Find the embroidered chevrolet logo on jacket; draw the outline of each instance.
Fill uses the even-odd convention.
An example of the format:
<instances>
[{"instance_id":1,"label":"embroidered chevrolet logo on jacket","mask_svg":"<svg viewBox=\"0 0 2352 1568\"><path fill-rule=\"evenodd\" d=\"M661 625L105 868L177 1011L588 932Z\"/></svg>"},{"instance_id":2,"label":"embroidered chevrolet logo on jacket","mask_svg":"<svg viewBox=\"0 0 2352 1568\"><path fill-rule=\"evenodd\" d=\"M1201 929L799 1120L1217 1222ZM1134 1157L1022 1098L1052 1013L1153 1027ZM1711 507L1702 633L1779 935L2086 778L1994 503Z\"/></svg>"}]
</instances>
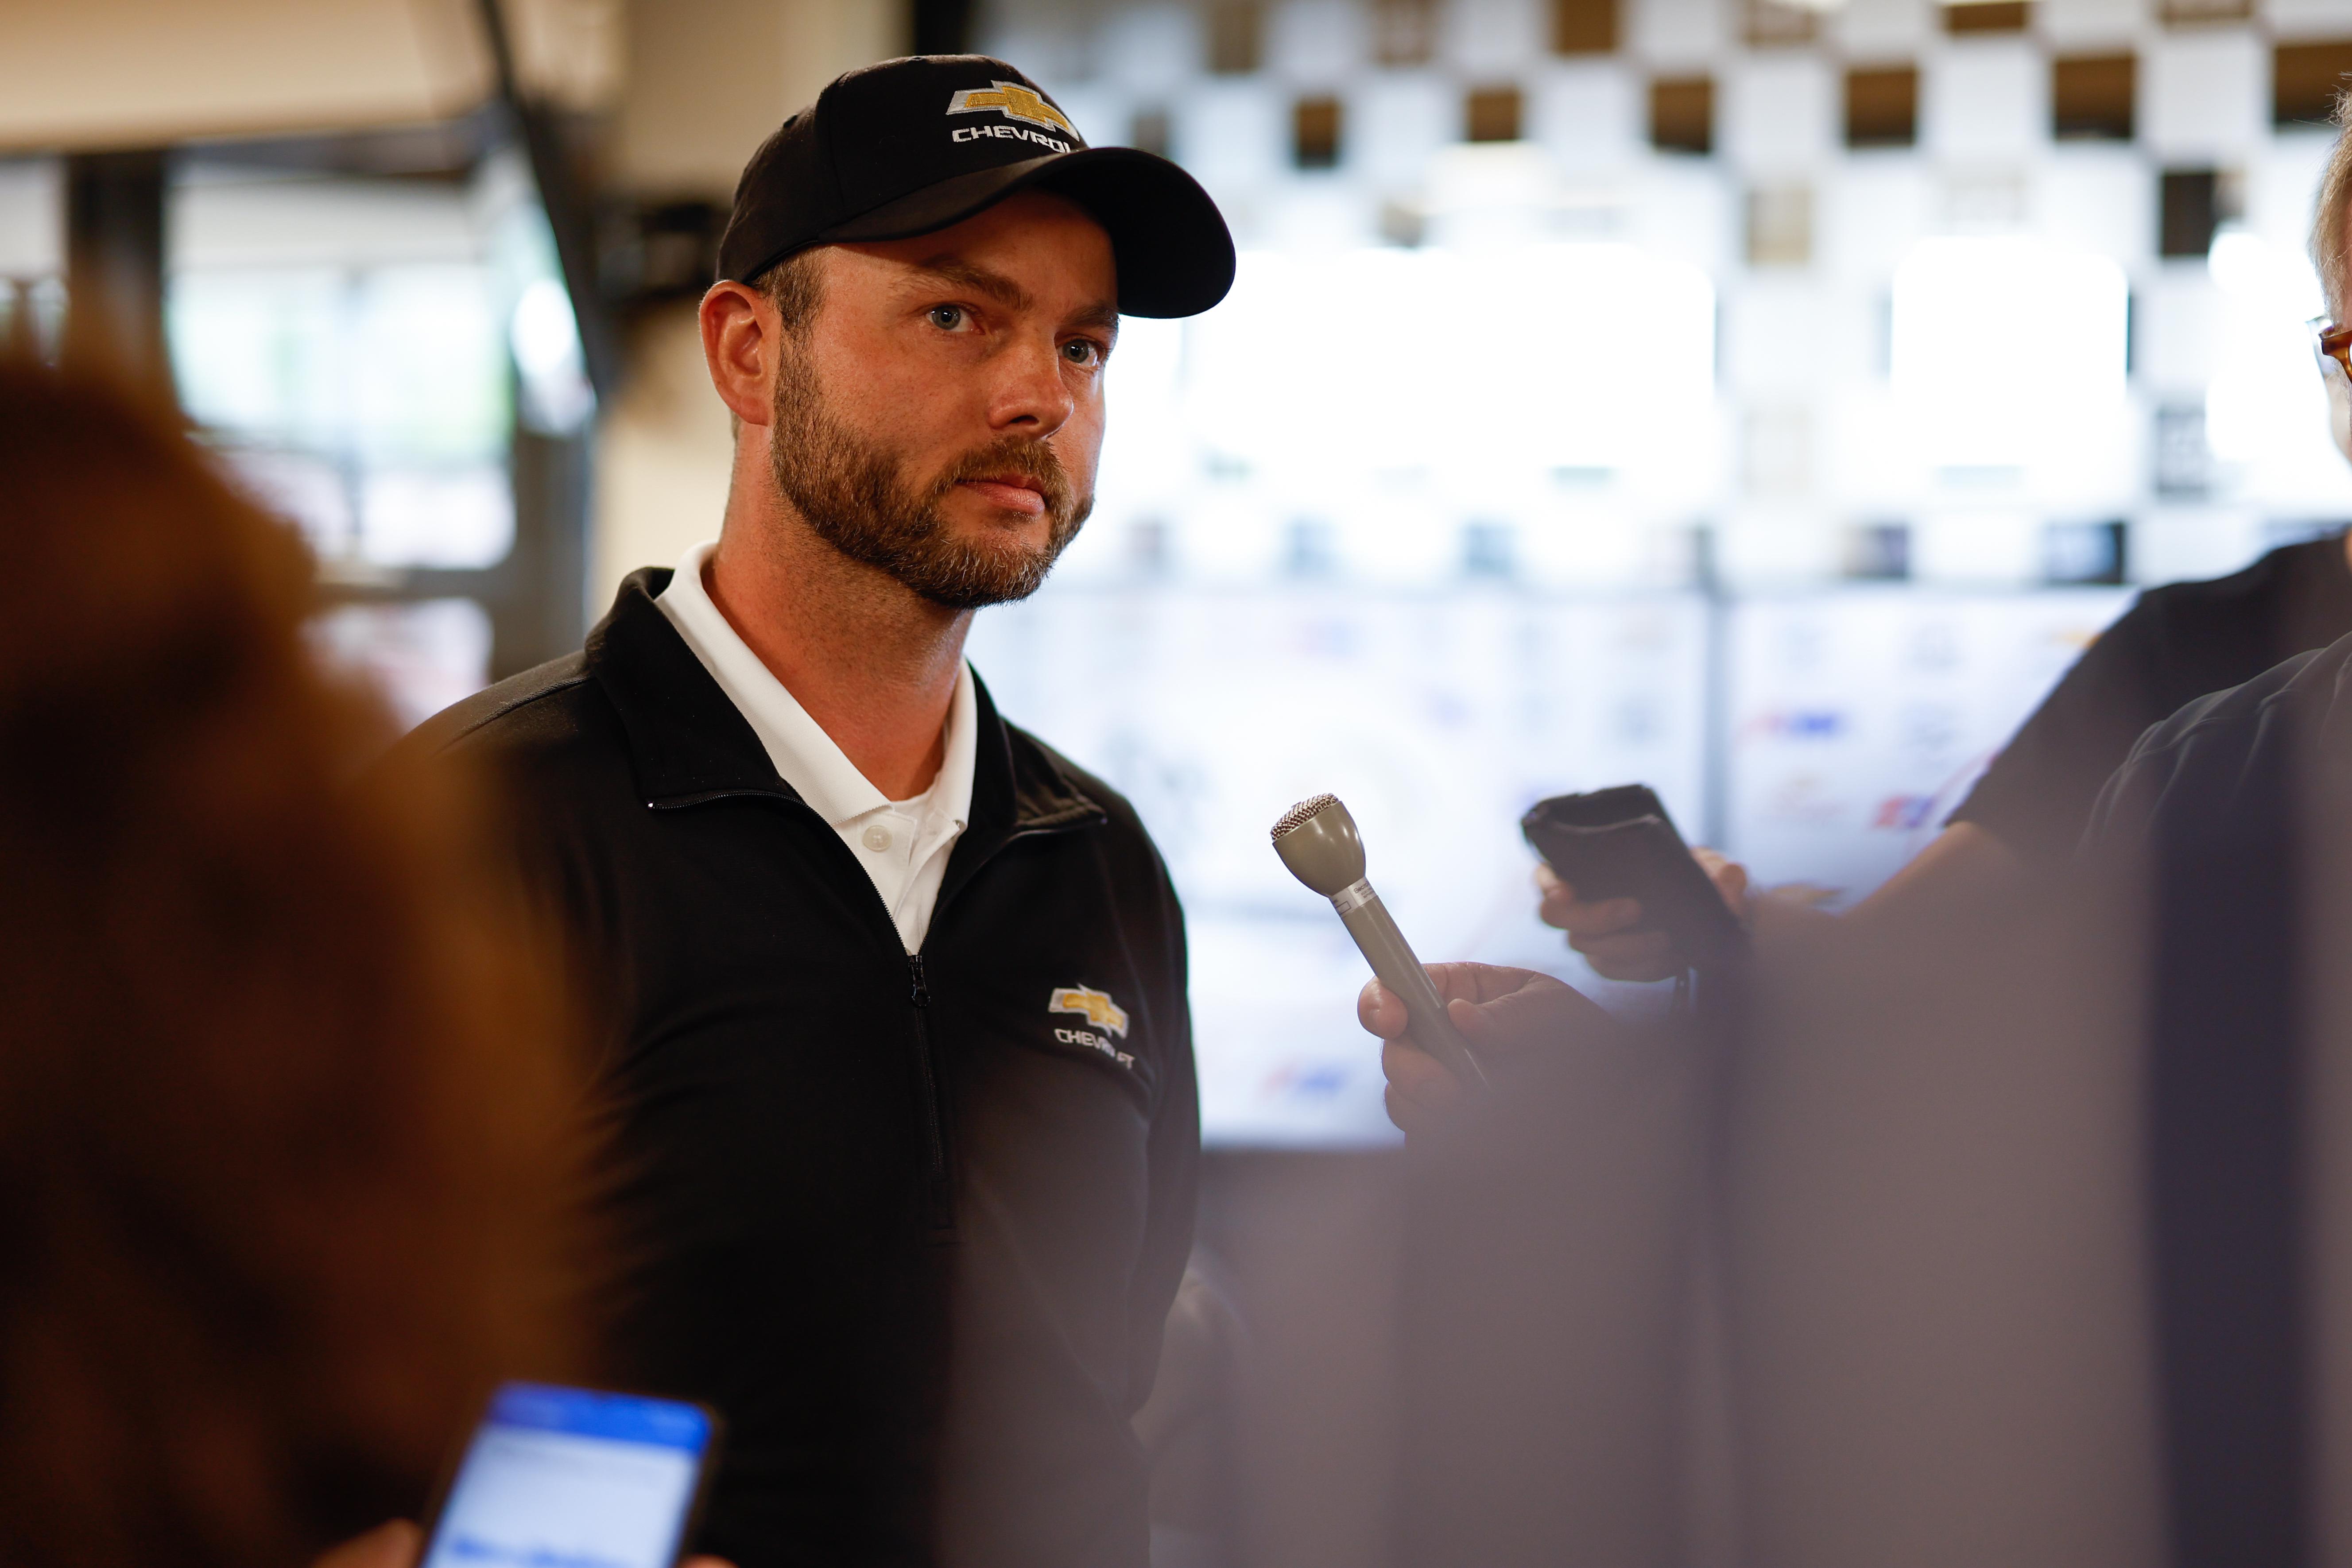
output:
<instances>
[{"instance_id":1,"label":"embroidered chevrolet logo on jacket","mask_svg":"<svg viewBox=\"0 0 2352 1568\"><path fill-rule=\"evenodd\" d=\"M1132 1069L1135 1058L1114 1045L1108 1035L1126 1036L1129 1016L1107 994L1083 986L1054 988L1049 1002L1049 1012L1079 1015L1106 1033L1097 1033L1089 1028L1056 1027L1053 1033L1060 1043L1085 1047L1116 1061L1120 1067Z\"/></svg>"},{"instance_id":2,"label":"embroidered chevrolet logo on jacket","mask_svg":"<svg viewBox=\"0 0 2352 1568\"><path fill-rule=\"evenodd\" d=\"M1076 1014L1085 1017L1095 1026L1122 1037L1128 1033L1129 1016L1107 994L1082 986L1055 988L1051 994L1049 1012Z\"/></svg>"}]
</instances>

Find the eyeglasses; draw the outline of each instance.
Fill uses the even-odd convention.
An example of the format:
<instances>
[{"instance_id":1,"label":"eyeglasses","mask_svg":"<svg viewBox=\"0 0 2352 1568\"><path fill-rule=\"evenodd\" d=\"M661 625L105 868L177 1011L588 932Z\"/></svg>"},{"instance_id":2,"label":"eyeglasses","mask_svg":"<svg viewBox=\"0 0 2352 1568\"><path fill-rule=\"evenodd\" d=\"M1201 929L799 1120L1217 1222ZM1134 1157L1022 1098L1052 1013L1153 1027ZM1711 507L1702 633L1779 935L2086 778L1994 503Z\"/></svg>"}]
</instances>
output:
<instances>
[{"instance_id":1,"label":"eyeglasses","mask_svg":"<svg viewBox=\"0 0 2352 1568\"><path fill-rule=\"evenodd\" d=\"M2352 380L2352 327L2336 325L2326 317L2317 317L2308 322L2315 353L2324 375L2331 363L2341 375Z\"/></svg>"}]
</instances>

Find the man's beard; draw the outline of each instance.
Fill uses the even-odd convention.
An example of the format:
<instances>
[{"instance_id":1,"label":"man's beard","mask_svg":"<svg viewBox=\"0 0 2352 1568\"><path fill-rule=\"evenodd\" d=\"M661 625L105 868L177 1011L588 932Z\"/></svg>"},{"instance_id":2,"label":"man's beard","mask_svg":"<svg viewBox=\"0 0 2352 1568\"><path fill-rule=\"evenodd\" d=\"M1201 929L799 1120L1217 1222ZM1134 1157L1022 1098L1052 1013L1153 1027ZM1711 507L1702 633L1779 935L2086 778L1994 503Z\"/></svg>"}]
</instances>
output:
<instances>
[{"instance_id":1,"label":"man's beard","mask_svg":"<svg viewBox=\"0 0 2352 1568\"><path fill-rule=\"evenodd\" d=\"M961 611L1026 598L1037 589L1091 511L1093 497L1076 496L1060 459L1042 441L1009 436L963 456L928 487L908 480L898 453L853 431L828 415L808 356L787 348L779 370L773 402L770 467L773 484L818 535L844 554L885 573L928 601ZM1050 530L1044 545L960 538L939 507L960 481L1011 474L1034 480L1042 491Z\"/></svg>"}]
</instances>

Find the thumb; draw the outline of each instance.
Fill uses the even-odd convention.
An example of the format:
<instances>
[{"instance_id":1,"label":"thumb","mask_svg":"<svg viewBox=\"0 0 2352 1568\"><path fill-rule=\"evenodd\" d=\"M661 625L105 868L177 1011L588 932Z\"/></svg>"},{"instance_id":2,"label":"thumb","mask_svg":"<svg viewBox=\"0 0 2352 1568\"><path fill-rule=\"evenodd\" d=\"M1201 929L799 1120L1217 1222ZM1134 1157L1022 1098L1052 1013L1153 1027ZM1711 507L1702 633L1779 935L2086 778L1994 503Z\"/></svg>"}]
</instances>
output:
<instances>
[{"instance_id":1,"label":"thumb","mask_svg":"<svg viewBox=\"0 0 2352 1568\"><path fill-rule=\"evenodd\" d=\"M1736 916L1743 916L1747 913L1746 898L1749 884L1749 876L1744 866L1709 848L1695 847L1692 852L1719 895Z\"/></svg>"}]
</instances>

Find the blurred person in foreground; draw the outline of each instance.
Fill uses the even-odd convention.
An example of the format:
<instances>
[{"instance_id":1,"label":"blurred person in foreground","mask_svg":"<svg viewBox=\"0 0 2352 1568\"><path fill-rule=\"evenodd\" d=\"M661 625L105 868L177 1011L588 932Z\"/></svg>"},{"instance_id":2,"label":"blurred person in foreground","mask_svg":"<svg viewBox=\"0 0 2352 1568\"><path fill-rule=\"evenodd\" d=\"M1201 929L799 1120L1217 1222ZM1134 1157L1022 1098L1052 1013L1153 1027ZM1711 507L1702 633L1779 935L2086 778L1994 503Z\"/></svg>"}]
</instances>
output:
<instances>
[{"instance_id":1,"label":"blurred person in foreground","mask_svg":"<svg viewBox=\"0 0 2352 1568\"><path fill-rule=\"evenodd\" d=\"M632 1267L617 1334L636 1381L719 1407L730 1426L705 1540L743 1563L1001 1564L1007 1568L1144 1568L1148 1479L1135 1429L1192 1243L1199 1139L1181 911L1159 855L1124 798L1000 717L961 653L974 611L1033 593L1087 516L1106 416L1104 377L1122 313L1175 317L1208 309L1232 282L1233 244L1206 193L1171 163L1130 149L1087 149L1055 104L1005 62L967 55L890 60L839 78L751 156L698 318L712 384L737 423L731 485L717 542L630 577L581 653L504 682L426 724L417 744L484 763L505 781L525 880L573 933L620 1114L615 1205Z\"/></svg>"},{"instance_id":2,"label":"blurred person in foreground","mask_svg":"<svg viewBox=\"0 0 2352 1568\"><path fill-rule=\"evenodd\" d=\"M2183 1568L2333 1561L2352 1549L2352 1397L2337 1370L2347 1355L2339 1326L2352 1314L2352 1163L2342 1154L2352 1106L2352 973L2338 957L2352 931L2352 636L2187 704L2143 735L2102 792L2082 847L2088 870L2144 888L2150 952L2146 1092L2171 1556ZM2311 244L2331 314L2310 324L2336 447L2352 454L2352 136L2340 136L2323 179Z\"/></svg>"},{"instance_id":3,"label":"blurred person in foreground","mask_svg":"<svg viewBox=\"0 0 2352 1568\"><path fill-rule=\"evenodd\" d=\"M2289 569L2147 595L2112 658L2088 657L2021 738L2025 760L1909 874L1842 921L1810 919L1778 899L1754 900L1758 1003L1721 1073L1723 1119L1689 1131L1724 1173L1717 1194L1738 1375L1745 1516L1788 1561L1913 1560L1916 1542L1951 1552L1959 1519L1982 1541L1956 1561L2168 1561L2184 1568L2318 1563L2352 1548L2352 970L2333 959L2352 935L2352 637L2339 637L2191 700L2137 736L2079 825L2083 779L2168 679L2214 679L2287 638L2323 637L2338 542L2326 540ZM1361 1011L1391 1047L1391 1089L1412 1123L1446 1129L1457 1086L1402 1037L1402 1008L1373 988ZM1625 911L1580 907L1555 881L1546 905L1601 967L1639 973L1677 962ZM2352 143L2338 142L2319 197L2312 249L2338 317L2352 296ZM2352 459L2352 329L2314 323L2336 442ZM1531 986L1517 975L1454 974L1458 1020ZM1864 1392L1910 1385L1919 1421ZM1744 891L1738 868L1713 862L1727 898ZM2188 626L2186 647L2152 635L2168 618ZM1554 1032L1553 1050L1588 1055L1587 1042ZM1844 1472L1842 1497L1818 1489L1830 1468ZM1507 1044L1524 1053L1543 1043L1515 1026Z\"/></svg>"},{"instance_id":4,"label":"blurred person in foreground","mask_svg":"<svg viewBox=\"0 0 2352 1568\"><path fill-rule=\"evenodd\" d=\"M368 770L394 735L381 710L322 673L303 629L319 606L311 562L291 531L234 494L194 445L143 405L32 365L0 361L0 542L22 584L0 640L0 1563L89 1568L291 1568L363 1527L418 1510L494 1382L509 1375L577 1376L585 1363L575 1299L591 1256L577 1213L582 1100L551 974L509 899L479 872L483 842L460 780L405 766ZM333 1561L404 1568L417 1549L414 1526L393 1525Z\"/></svg>"}]
</instances>

